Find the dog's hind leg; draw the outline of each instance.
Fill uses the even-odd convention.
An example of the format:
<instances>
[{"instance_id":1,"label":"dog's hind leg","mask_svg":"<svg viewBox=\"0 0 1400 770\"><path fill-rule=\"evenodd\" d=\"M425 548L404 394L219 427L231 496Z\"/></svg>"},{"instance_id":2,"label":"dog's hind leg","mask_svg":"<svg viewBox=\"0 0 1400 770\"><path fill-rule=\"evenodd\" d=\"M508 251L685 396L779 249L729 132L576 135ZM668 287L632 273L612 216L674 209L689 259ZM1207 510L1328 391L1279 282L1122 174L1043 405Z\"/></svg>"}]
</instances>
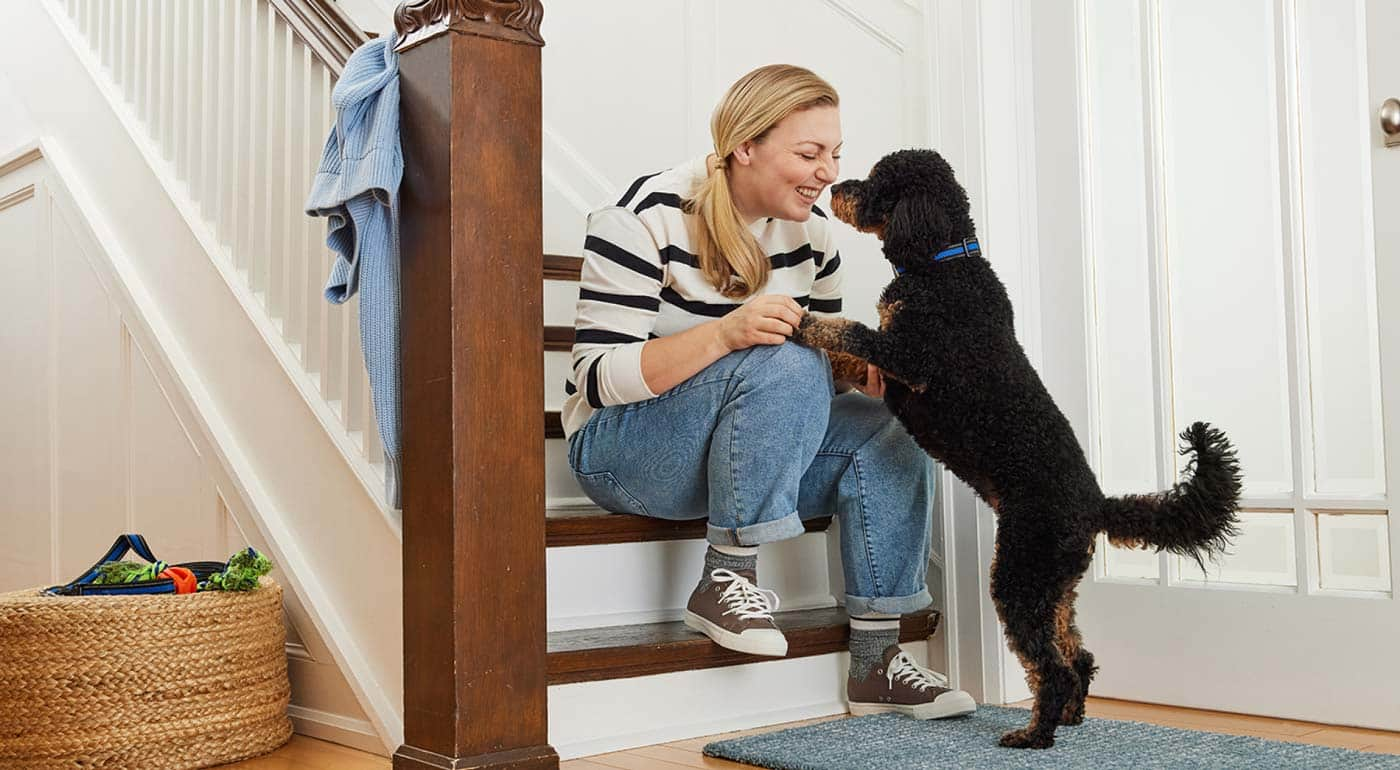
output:
<instances>
[{"instance_id":1,"label":"dog's hind leg","mask_svg":"<svg viewBox=\"0 0 1400 770\"><path fill-rule=\"evenodd\" d=\"M1081 634L1075 622L1074 602L1077 596L1075 588L1079 582L1077 578L1057 607L1056 618L1056 644L1064 660L1069 662L1078 679L1074 694L1064 707L1061 717L1061 725L1080 725L1084 718L1084 706L1090 683L1097 669L1092 653L1083 648Z\"/></svg>"},{"instance_id":2,"label":"dog's hind leg","mask_svg":"<svg viewBox=\"0 0 1400 770\"><path fill-rule=\"evenodd\" d=\"M1066 573L1059 555L1048 551L1045 544L1055 542L1047 533L1029 531L1023 526L1033 514L1013 519L1003 512L997 537L996 554L991 577L991 594L1004 627L1009 646L1021 661L1034 696L1031 721L1027 727L1005 733L1000 740L1001 745L1016 748L1047 748L1053 745L1055 730L1080 689L1080 678L1058 644L1058 619L1069 588L1079 572Z\"/></svg>"}]
</instances>

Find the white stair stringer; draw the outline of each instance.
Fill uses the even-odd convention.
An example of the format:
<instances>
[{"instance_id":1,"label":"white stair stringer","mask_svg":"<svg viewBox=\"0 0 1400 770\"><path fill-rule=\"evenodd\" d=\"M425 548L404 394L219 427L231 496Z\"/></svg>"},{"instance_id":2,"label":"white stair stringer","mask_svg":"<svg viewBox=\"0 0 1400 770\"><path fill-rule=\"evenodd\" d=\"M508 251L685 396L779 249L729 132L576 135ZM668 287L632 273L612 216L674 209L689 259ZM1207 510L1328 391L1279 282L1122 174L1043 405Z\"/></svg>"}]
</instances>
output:
<instances>
[{"instance_id":1,"label":"white stair stringer","mask_svg":"<svg viewBox=\"0 0 1400 770\"><path fill-rule=\"evenodd\" d=\"M257 308L257 302L216 252L218 244L143 130L126 109L71 28L47 3L15 3L0 9L0 26L25 32L0 50L0 70L26 75L13 81L14 89L44 139L39 145L101 248L122 314L168 381L161 383L197 429L221 473L230 513L251 541L259 541L282 570L291 614L307 621L298 631L331 654L385 750L402 744L401 534L396 518L367 479L327 422L328 409L292 352Z\"/></svg>"}]
</instances>

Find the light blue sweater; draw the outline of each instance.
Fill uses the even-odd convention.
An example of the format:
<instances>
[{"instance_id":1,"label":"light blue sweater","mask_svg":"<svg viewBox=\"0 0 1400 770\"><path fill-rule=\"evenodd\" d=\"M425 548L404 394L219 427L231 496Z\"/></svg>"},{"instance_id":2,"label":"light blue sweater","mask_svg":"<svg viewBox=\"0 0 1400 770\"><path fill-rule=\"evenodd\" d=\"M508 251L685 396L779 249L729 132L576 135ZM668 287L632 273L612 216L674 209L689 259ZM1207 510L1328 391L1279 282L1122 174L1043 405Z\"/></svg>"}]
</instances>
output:
<instances>
[{"instance_id":1,"label":"light blue sweater","mask_svg":"<svg viewBox=\"0 0 1400 770\"><path fill-rule=\"evenodd\" d=\"M305 205L307 215L327 217L327 245L338 255L323 293L328 301L339 305L361 290L360 333L385 458L387 502L394 508L401 508L400 370L399 187L404 169L400 144L398 58L394 48L397 38L392 34L364 43L351 56L331 95L337 115Z\"/></svg>"}]
</instances>

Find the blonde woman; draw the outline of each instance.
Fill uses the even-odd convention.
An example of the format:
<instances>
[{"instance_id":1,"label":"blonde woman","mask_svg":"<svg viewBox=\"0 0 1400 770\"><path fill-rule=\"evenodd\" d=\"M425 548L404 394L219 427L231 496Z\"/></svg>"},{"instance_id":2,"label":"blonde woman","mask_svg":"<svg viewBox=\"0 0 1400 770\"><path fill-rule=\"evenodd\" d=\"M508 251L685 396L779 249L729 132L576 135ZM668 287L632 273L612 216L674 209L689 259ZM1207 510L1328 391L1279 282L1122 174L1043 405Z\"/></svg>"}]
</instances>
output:
<instances>
[{"instance_id":1,"label":"blonde woman","mask_svg":"<svg viewBox=\"0 0 1400 770\"><path fill-rule=\"evenodd\" d=\"M835 382L823 353L787 341L804 313L835 315L841 311L841 263L826 215L814 202L837 178L842 143L837 92L825 81L804 67L771 64L748 73L732 85L711 117L714 153L636 180L614 205L593 212L588 219L573 359L563 416L572 472L587 495L607 510L671 519L708 518L706 565L687 606L686 623L724 647L757 655L785 656L788 644L771 616L780 599L756 585L758 546L804 533L802 518L839 515L847 610L851 618L849 700L852 713L895 711L919 718L947 717L975 710L970 695L948 688L945 677L914 662L898 645L899 617L932 604L925 580L930 547L933 464L884 406L881 374L871 367L863 384Z\"/></svg>"}]
</instances>

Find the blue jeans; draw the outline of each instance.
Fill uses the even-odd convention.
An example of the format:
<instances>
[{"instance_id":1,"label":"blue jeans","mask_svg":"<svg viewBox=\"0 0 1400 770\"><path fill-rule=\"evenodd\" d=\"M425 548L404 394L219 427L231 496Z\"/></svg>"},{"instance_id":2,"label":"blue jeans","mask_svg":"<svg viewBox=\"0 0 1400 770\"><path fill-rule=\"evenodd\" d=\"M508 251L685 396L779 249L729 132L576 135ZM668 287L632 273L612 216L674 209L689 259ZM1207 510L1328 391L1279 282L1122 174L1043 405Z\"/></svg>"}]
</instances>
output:
<instances>
[{"instance_id":1,"label":"blue jeans","mask_svg":"<svg viewBox=\"0 0 1400 770\"><path fill-rule=\"evenodd\" d=\"M577 482L592 500L607 510L668 519L708 518L708 540L714 544L753 546L801 535L804 519L838 515L848 614L911 613L932 604L925 580L930 549L934 464L881 402L857 392L836 395L825 354L790 342L774 346L756 346L730 354L654 399L599 409L569 440L569 461Z\"/></svg>"}]
</instances>

